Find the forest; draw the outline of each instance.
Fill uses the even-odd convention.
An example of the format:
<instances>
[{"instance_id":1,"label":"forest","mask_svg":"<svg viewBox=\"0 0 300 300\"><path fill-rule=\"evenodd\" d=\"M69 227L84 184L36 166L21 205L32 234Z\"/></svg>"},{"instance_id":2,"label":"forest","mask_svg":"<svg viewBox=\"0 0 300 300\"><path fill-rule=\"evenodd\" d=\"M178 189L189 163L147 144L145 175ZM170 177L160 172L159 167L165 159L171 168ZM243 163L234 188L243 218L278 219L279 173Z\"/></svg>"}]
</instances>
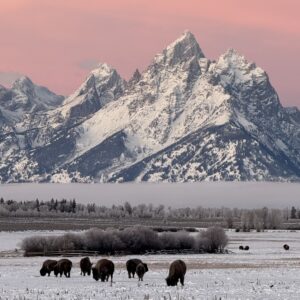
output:
<instances>
[{"instance_id":1,"label":"forest","mask_svg":"<svg viewBox=\"0 0 300 300\"><path fill-rule=\"evenodd\" d=\"M300 217L300 210L294 207L282 209L270 209L266 207L255 209L228 208L224 207L218 208L209 208L200 206L195 208L188 207L182 208L166 207L162 205L155 206L151 204L141 204L133 206L128 201L121 205L113 205L110 207L94 204L96 203L86 204L77 203L75 199L68 200L66 199L52 199L48 201L42 201L38 199L31 201L23 201L5 200L0 197L0 217L9 217L28 218L32 217L39 218L47 217L54 218L80 218L97 219L134 220L138 219L142 221L145 220L161 220L161 224L167 224L169 220L185 220L217 222L223 227L246 231L253 229L260 231L266 229L275 229L282 228L282 224L292 220L297 221Z\"/></svg>"}]
</instances>

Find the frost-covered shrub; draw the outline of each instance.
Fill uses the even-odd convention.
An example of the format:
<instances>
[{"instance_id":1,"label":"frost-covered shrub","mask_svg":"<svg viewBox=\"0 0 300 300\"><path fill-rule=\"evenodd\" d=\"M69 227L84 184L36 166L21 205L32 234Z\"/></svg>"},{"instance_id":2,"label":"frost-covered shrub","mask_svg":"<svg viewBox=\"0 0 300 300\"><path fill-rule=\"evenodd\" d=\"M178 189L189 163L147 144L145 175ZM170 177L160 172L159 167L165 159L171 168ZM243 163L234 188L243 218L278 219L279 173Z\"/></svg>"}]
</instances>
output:
<instances>
[{"instance_id":1,"label":"frost-covered shrub","mask_svg":"<svg viewBox=\"0 0 300 300\"><path fill-rule=\"evenodd\" d=\"M134 226L123 230L109 229L105 230L97 229L91 229L83 233L74 234L70 233L60 236L43 237L39 236L27 238L24 239L21 246L27 256L31 252L39 252L44 253L54 251L64 251L85 250L94 251L103 254L113 254L118 251L125 251L134 254L142 254L147 251L156 250L177 250L188 249L193 250L201 249L208 252L214 252L223 250L227 243L228 239L223 229L216 227L210 228L202 232L195 238L185 231L164 233L160 234L147 227L139 226Z\"/></svg>"},{"instance_id":2,"label":"frost-covered shrub","mask_svg":"<svg viewBox=\"0 0 300 300\"><path fill-rule=\"evenodd\" d=\"M21 248L28 252L28 251L33 252L40 252L49 251L49 247L51 243L51 238L47 237L39 236L34 236L36 237L32 237L26 238L22 241Z\"/></svg>"},{"instance_id":3,"label":"frost-covered shrub","mask_svg":"<svg viewBox=\"0 0 300 300\"><path fill-rule=\"evenodd\" d=\"M125 230L119 232L120 238L126 246L126 250L131 252L134 253L140 253L144 252L148 250L157 250L161 249L162 246L158 234L151 229L146 227L140 226L133 226L135 227L131 227L124 229Z\"/></svg>"},{"instance_id":4,"label":"frost-covered shrub","mask_svg":"<svg viewBox=\"0 0 300 300\"><path fill-rule=\"evenodd\" d=\"M125 249L125 245L122 241L119 236L119 231L117 230L103 230L99 229L95 228L97 229L91 229L87 231L87 232L83 234L84 245L84 249L93 251L97 251L103 253L112 253L115 251L120 251Z\"/></svg>"},{"instance_id":5,"label":"frost-covered shrub","mask_svg":"<svg viewBox=\"0 0 300 300\"><path fill-rule=\"evenodd\" d=\"M219 227L211 227L206 230L200 232L196 239L196 241L198 249L202 249L206 252L213 253L218 252L222 252L226 246L228 242L228 238L223 228Z\"/></svg>"},{"instance_id":6,"label":"frost-covered shrub","mask_svg":"<svg viewBox=\"0 0 300 300\"><path fill-rule=\"evenodd\" d=\"M171 250L190 249L194 249L195 247L195 239L186 232L184 231L179 231L181 232L172 233L174 232L168 233L164 233L160 235L160 239L164 249L167 250Z\"/></svg>"}]
</instances>

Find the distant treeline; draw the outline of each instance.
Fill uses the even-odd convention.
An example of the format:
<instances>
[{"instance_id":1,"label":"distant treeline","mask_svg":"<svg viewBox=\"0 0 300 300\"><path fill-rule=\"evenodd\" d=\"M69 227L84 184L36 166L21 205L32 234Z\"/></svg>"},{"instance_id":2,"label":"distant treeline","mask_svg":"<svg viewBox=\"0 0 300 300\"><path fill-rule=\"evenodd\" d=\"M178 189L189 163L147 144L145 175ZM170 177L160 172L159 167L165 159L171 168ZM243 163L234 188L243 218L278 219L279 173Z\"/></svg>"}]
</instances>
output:
<instances>
[{"instance_id":1,"label":"distant treeline","mask_svg":"<svg viewBox=\"0 0 300 300\"><path fill-rule=\"evenodd\" d=\"M97 228L86 231L82 233L68 233L61 236L37 236L25 238L22 243L21 248L25 251L25 255L32 255L35 253L48 253L52 251L58 252L73 251L94 251L100 254L114 254L117 252L125 251L129 254L143 254L149 251L172 250L189 250L202 251L212 253L219 252L223 252L225 247L228 243L228 239L223 229L219 227L212 227L202 231L198 234L193 236L186 231L162 233L160 234L147 227L139 226L133 226L123 230L111 229L102 230Z\"/></svg>"},{"instance_id":2,"label":"distant treeline","mask_svg":"<svg viewBox=\"0 0 300 300\"><path fill-rule=\"evenodd\" d=\"M93 204L83 204L77 203L75 199L70 200L64 199L60 200L52 199L49 201L41 201L37 199L33 201L23 201L5 200L1 197L0 202L0 217L70 217L74 218L79 217L83 217L103 219L134 219L138 218L143 219L159 219L167 222L169 220L204 220L221 221L227 228L236 228L245 231L251 229L255 229L259 230L280 228L281 224L286 220L300 218L300 210L293 207L290 209L269 209L265 207L260 209L217 208L208 208L200 207L192 208L188 207L184 208L178 208L166 207L163 205L154 206L151 204L140 204L134 206L127 202L122 205L113 205L109 207Z\"/></svg>"}]
</instances>

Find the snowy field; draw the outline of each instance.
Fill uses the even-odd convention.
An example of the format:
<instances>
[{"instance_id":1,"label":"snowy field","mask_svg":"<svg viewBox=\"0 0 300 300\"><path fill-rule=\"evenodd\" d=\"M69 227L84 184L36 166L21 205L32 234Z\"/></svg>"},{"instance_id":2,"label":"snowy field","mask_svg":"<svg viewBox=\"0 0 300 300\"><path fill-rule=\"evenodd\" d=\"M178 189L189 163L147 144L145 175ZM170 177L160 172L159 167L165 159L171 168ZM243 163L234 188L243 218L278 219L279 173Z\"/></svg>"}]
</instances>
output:
<instances>
[{"instance_id":1,"label":"snowy field","mask_svg":"<svg viewBox=\"0 0 300 300\"><path fill-rule=\"evenodd\" d=\"M128 279L125 269L125 262L131 256L121 257L110 257L114 262L116 266L113 285L94 281L91 277L80 277L79 258L71 258L74 264L70 278L39 277L39 269L45 257L28 258L5 256L8 252L2 252L0 258L0 299L14 299L18 300L37 299L117 299L121 300L138 299L144 300L149 299L161 300L210 299L300 299L300 232L278 231L261 233L242 233L228 232L231 241L228 248L234 253L225 255L162 255L156 256L152 255L141 257L149 265L149 272L145 275L143 283L139 284L137 279ZM187 264L188 269L184 287L167 287L164 280L167 275L169 263L174 260L179 258L184 260ZM19 238L20 233L0 234L0 245L4 244L15 237ZM250 251L243 251L237 250L239 245L250 245ZM284 251L282 246L285 242L291 246L290 251ZM14 249L16 245L12 242L8 242ZM100 257L92 257L92 261L96 261ZM32 232L25 236L38 233ZM46 234L55 234L55 232L49 232ZM7 250L7 246L1 248Z\"/></svg>"}]
</instances>

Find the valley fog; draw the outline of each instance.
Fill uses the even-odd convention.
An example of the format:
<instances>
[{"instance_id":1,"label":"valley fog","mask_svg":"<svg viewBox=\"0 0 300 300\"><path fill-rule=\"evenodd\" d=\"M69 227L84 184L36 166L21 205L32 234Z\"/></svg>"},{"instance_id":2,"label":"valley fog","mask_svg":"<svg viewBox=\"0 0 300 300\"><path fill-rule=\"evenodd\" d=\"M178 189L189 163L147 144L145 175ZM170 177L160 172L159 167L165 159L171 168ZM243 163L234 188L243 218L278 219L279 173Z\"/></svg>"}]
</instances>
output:
<instances>
[{"instance_id":1,"label":"valley fog","mask_svg":"<svg viewBox=\"0 0 300 300\"><path fill-rule=\"evenodd\" d=\"M38 200L63 199L61 198L71 199L75 198L78 203L94 203L107 206L122 204L127 201L133 205L151 203L155 205L162 204L166 206L179 207L194 207L201 206L205 207L254 208L260 208L264 206L271 208L282 208L294 206L300 206L300 184L296 183L282 183L230 182L203 182L199 183L183 183L179 184L165 183L152 183L96 184L4 184L0 185L0 196L6 200L11 199L18 201L31 200L40 199Z\"/></svg>"}]
</instances>

